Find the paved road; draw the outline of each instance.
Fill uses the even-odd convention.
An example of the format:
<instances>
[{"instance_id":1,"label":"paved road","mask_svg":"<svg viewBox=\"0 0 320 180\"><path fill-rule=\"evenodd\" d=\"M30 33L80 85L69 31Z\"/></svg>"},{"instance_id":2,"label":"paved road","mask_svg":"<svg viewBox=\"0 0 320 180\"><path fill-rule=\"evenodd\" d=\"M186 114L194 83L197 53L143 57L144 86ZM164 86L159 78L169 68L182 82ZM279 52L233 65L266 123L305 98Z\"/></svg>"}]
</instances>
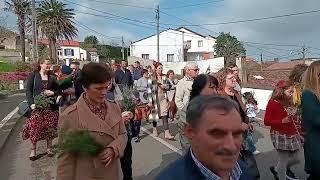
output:
<instances>
[{"instance_id":1,"label":"paved road","mask_svg":"<svg viewBox=\"0 0 320 180\"><path fill-rule=\"evenodd\" d=\"M21 131L24 123L24 119L21 119L17 124L15 129L11 134L4 148L0 153L0 180L44 180L55 179L55 166L56 158L49 158L43 153L37 161L33 162L29 161L28 156L31 148L29 141L23 141L21 138ZM163 140L163 132L159 135L161 142L144 132L141 132L142 139L140 143L133 143L133 172L135 180L151 180L166 166L171 162L180 157L180 155L175 151L180 148L179 140L175 141L167 141ZM257 145L257 147L262 153L256 157L261 175L261 180L272 180L273 178L269 171L269 167L276 164L277 156L273 149L270 139L268 129L257 126L257 130L254 135ZM303 163L292 169L296 172L296 174L303 179L306 179L306 175L303 170ZM7 102L8 105L1 103L0 111L11 103L12 109L14 109L14 102L20 101L18 99ZM38 144L39 148L38 153L42 153L45 152L45 142L41 142ZM176 128L175 124L171 124L172 133L176 134ZM151 125L145 125L144 127L150 130L152 129ZM11 110L6 111L10 112Z\"/></svg>"},{"instance_id":2,"label":"paved road","mask_svg":"<svg viewBox=\"0 0 320 180\"><path fill-rule=\"evenodd\" d=\"M8 98L1 100L0 101L0 121L10 113L14 108L18 106L19 103L25 99L25 95L23 94L19 94L17 95L13 95L8 97Z\"/></svg>"}]
</instances>

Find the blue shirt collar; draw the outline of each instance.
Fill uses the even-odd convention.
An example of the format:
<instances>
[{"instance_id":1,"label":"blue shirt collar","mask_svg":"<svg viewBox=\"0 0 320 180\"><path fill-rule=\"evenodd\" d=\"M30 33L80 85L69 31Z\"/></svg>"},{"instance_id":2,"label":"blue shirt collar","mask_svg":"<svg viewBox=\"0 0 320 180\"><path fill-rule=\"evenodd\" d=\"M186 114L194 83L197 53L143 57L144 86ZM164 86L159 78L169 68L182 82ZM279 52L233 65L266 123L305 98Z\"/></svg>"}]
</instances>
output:
<instances>
[{"instance_id":1,"label":"blue shirt collar","mask_svg":"<svg viewBox=\"0 0 320 180\"><path fill-rule=\"evenodd\" d=\"M199 169L201 173L205 176L206 180L220 180L221 178L210 170L203 165L194 155L192 151L192 149L190 149L191 156L196 165ZM242 174L242 171L237 161L231 173L230 180L239 180Z\"/></svg>"}]
</instances>

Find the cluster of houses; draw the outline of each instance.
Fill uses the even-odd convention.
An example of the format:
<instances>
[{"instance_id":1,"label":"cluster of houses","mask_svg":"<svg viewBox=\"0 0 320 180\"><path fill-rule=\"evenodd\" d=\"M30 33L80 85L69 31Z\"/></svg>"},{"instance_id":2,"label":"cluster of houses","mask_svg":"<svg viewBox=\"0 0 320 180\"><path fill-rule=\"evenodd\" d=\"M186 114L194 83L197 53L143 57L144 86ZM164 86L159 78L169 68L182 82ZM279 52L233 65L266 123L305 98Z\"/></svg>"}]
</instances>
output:
<instances>
[{"instance_id":1,"label":"cluster of houses","mask_svg":"<svg viewBox=\"0 0 320 180\"><path fill-rule=\"evenodd\" d=\"M99 56L96 48L80 48L80 41L68 40L59 40L57 43L57 56L59 60L65 60L63 61L72 60L91 61L95 62L99 62ZM21 48L20 38L18 34L9 30L3 29L5 28L0 27L1 29L0 39L0 56L4 56L11 60L20 59L20 55L19 51ZM27 39L25 41L26 53L28 59L31 56L32 48L31 40ZM49 43L48 39L38 39L38 43L49 47Z\"/></svg>"},{"instance_id":2,"label":"cluster of houses","mask_svg":"<svg viewBox=\"0 0 320 180\"><path fill-rule=\"evenodd\" d=\"M223 59L216 57L214 46L216 42L216 38L212 36L206 36L184 27L182 27L175 29L168 29L159 33L159 61L163 63L166 68L176 68L180 70L184 63L191 61L196 61L203 69L218 69L225 64L223 64ZM273 87L278 80L287 78L295 65L300 64L309 64L314 61L319 59L314 58L289 60L280 62L276 59L259 63L254 58L242 57L237 60L237 63L242 72L243 85L248 87L269 89ZM80 41L68 40L59 40L57 43L57 55L60 60L75 60L99 62L99 56L96 48L80 48ZM149 63L157 59L157 36L155 33L154 35L141 39L130 44L130 55L129 60ZM1 55L1 49L8 49L15 50L20 49L20 38L15 32L9 31L4 38L0 36L0 57ZM48 39L39 39L38 43L48 46L49 42ZM31 43L26 40L26 51L31 53Z\"/></svg>"}]
</instances>

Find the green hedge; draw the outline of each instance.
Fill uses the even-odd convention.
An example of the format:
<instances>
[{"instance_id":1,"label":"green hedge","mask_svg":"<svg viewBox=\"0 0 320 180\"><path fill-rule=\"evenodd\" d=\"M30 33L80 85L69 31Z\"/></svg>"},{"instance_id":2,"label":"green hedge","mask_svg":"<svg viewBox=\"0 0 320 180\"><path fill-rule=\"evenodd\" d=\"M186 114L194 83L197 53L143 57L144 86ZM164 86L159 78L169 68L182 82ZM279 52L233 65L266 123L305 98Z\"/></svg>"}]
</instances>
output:
<instances>
[{"instance_id":1,"label":"green hedge","mask_svg":"<svg viewBox=\"0 0 320 180\"><path fill-rule=\"evenodd\" d=\"M16 66L13 64L12 63L8 63L6 59L1 57L0 58L0 72L12 72L16 71Z\"/></svg>"}]
</instances>

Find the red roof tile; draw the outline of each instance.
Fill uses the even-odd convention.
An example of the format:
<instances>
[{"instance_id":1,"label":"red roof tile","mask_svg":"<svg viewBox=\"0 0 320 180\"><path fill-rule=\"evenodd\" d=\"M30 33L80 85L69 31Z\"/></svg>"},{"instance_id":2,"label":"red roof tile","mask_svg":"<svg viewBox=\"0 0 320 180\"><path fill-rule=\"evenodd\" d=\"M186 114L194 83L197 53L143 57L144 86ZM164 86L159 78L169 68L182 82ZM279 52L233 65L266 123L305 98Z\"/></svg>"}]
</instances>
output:
<instances>
[{"instance_id":1,"label":"red roof tile","mask_svg":"<svg viewBox=\"0 0 320 180\"><path fill-rule=\"evenodd\" d=\"M290 70L288 69L292 70L294 67L295 66L299 64L305 64L305 61L303 60L296 60L296 61L280 62L275 63L271 65L264 69L267 70Z\"/></svg>"},{"instance_id":2,"label":"red roof tile","mask_svg":"<svg viewBox=\"0 0 320 180\"><path fill-rule=\"evenodd\" d=\"M78 47L80 47L80 43L79 41L67 40L59 40L57 43L58 45L63 46ZM39 39L38 42L45 45L49 45L49 40L47 39Z\"/></svg>"}]
</instances>

